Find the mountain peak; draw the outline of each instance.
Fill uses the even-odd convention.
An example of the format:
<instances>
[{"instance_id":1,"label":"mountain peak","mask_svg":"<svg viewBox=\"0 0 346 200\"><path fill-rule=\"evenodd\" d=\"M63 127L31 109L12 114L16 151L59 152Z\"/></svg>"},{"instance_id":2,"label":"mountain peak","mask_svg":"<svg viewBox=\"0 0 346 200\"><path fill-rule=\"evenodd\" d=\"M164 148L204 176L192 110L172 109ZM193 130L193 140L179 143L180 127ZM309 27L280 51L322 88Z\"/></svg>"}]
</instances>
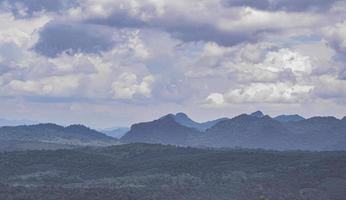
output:
<instances>
[{"instance_id":1,"label":"mountain peak","mask_svg":"<svg viewBox=\"0 0 346 200\"><path fill-rule=\"evenodd\" d=\"M181 118L189 118L188 115L182 112L177 113L175 116Z\"/></svg>"},{"instance_id":2,"label":"mountain peak","mask_svg":"<svg viewBox=\"0 0 346 200\"><path fill-rule=\"evenodd\" d=\"M70 130L88 130L88 131L93 129L89 129L91 128L85 126L81 124L73 124L71 125L70 125L66 127L65 128L65 129Z\"/></svg>"},{"instance_id":3,"label":"mountain peak","mask_svg":"<svg viewBox=\"0 0 346 200\"><path fill-rule=\"evenodd\" d=\"M174 117L174 120L178 123L184 126L188 127L193 128L199 131L204 131L213 126L219 122L224 120L227 118L221 118L210 121L202 122L200 123L193 120L186 114L182 112L178 112Z\"/></svg>"},{"instance_id":4,"label":"mountain peak","mask_svg":"<svg viewBox=\"0 0 346 200\"><path fill-rule=\"evenodd\" d=\"M174 120L178 123L184 126L192 128L195 128L199 126L199 123L196 122L189 118L187 114L180 112L173 116Z\"/></svg>"},{"instance_id":5,"label":"mountain peak","mask_svg":"<svg viewBox=\"0 0 346 200\"><path fill-rule=\"evenodd\" d=\"M264 115L261 111L257 111L250 114L250 115L254 117L260 118L264 117Z\"/></svg>"},{"instance_id":6,"label":"mountain peak","mask_svg":"<svg viewBox=\"0 0 346 200\"><path fill-rule=\"evenodd\" d=\"M158 120L170 119L174 119L175 117L175 115L173 114L168 114L166 115L165 115L159 118Z\"/></svg>"},{"instance_id":7,"label":"mountain peak","mask_svg":"<svg viewBox=\"0 0 346 200\"><path fill-rule=\"evenodd\" d=\"M232 120L242 121L257 120L258 117L256 117L252 115L245 114L241 114L231 119Z\"/></svg>"}]
</instances>

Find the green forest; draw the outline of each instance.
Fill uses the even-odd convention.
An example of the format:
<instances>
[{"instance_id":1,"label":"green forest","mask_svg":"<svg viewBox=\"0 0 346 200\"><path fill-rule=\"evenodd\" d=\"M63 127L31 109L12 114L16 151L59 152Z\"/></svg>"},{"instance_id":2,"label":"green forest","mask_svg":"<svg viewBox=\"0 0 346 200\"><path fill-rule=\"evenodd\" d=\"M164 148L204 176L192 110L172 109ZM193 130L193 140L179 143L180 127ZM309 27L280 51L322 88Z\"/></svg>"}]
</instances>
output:
<instances>
[{"instance_id":1,"label":"green forest","mask_svg":"<svg viewBox=\"0 0 346 200\"><path fill-rule=\"evenodd\" d=\"M319 200L343 200L346 195L346 153L341 151L337 152L276 151L239 149L222 149L179 147L170 145L148 144L137 143L107 147L90 147L67 150L43 150L8 152L0 153L0 200L44 200L77 199L92 200L133 199L202 200L206 199L215 200L288 200Z\"/></svg>"}]
</instances>

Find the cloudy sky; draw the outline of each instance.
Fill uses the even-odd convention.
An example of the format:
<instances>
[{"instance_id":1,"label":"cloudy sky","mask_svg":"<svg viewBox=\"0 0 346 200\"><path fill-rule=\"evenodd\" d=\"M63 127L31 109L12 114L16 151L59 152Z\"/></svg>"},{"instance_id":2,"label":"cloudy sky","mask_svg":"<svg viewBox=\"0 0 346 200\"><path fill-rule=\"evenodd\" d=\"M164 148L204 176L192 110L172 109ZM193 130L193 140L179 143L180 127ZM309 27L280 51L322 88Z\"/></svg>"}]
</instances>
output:
<instances>
[{"instance_id":1,"label":"cloudy sky","mask_svg":"<svg viewBox=\"0 0 346 200\"><path fill-rule=\"evenodd\" d=\"M297 113L307 117L315 115L334 115L338 117L346 116L346 0L139 0L0 0L0 118L15 119L29 119L44 122L54 122L62 124L81 123L94 127L107 127L128 125L134 122L151 120L167 113L183 111L200 121L224 116L231 117L240 113L261 110L271 115Z\"/></svg>"}]
</instances>

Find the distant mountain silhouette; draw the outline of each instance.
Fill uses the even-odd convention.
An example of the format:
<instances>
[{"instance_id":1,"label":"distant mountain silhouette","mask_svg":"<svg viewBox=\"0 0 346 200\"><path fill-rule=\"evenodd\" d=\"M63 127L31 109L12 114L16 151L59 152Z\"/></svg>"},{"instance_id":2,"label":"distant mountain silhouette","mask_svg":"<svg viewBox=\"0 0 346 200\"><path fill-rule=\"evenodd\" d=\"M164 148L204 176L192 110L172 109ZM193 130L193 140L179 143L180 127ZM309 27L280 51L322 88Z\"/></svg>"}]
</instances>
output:
<instances>
[{"instance_id":1,"label":"distant mountain silhouette","mask_svg":"<svg viewBox=\"0 0 346 200\"><path fill-rule=\"evenodd\" d=\"M156 143L189 146L258 148L282 150L292 150L296 149L307 150L346 150L346 117L340 120L334 117L314 117L306 119L298 115L283 115L273 118L264 114L260 110L250 114L242 114L231 119L223 118L202 123L196 122L183 113L171 114L166 115L154 121L138 123L131 126L130 130L118 140L114 138L82 125L73 125L65 127L54 124L46 124L11 126L0 127L0 150L48 149L71 148L81 146L104 146L122 143L133 143L137 142L146 143Z\"/></svg>"},{"instance_id":2,"label":"distant mountain silhouette","mask_svg":"<svg viewBox=\"0 0 346 200\"><path fill-rule=\"evenodd\" d=\"M313 117L308 119L295 122L284 123L284 125L294 133L293 137L299 138L299 144L300 148L324 150L331 150L337 147L339 149L346 149L346 143L340 144L340 141L346 141L346 125L343 121L338 119L334 117Z\"/></svg>"},{"instance_id":3,"label":"distant mountain silhouette","mask_svg":"<svg viewBox=\"0 0 346 200\"><path fill-rule=\"evenodd\" d=\"M280 115L274 118L274 119L279 121L282 122L287 122L300 121L305 119L305 118L299 115L295 114L293 115Z\"/></svg>"},{"instance_id":4,"label":"distant mountain silhouette","mask_svg":"<svg viewBox=\"0 0 346 200\"><path fill-rule=\"evenodd\" d=\"M346 118L340 120L334 117L315 117L308 119L303 119L297 115L282 115L281 117L273 118L259 111L249 115L245 114L240 115L231 119L224 119L217 122L212 126L204 131L200 129L191 127L196 127L194 121L190 119L187 115L180 113L176 115L171 114L150 122L140 123L132 126L130 131L126 135L121 138L121 142L130 143L134 142L155 143L197 146L222 147L232 147L255 148L273 149L282 150L292 149L313 150L346 150Z\"/></svg>"},{"instance_id":5,"label":"distant mountain silhouette","mask_svg":"<svg viewBox=\"0 0 346 200\"><path fill-rule=\"evenodd\" d=\"M129 128L125 127L120 127L116 128L112 128L101 130L99 131L107 135L117 139L121 138L122 136L126 134L129 130Z\"/></svg>"},{"instance_id":6,"label":"distant mountain silhouette","mask_svg":"<svg viewBox=\"0 0 346 200\"><path fill-rule=\"evenodd\" d=\"M181 145L188 145L196 137L201 134L198 130L182 125L176 121L176 115L170 114L165 116L160 118L160 119L149 122L140 123L132 125L131 130L125 134L121 139L122 142L129 143L137 142L152 143L170 144Z\"/></svg>"},{"instance_id":7,"label":"distant mountain silhouette","mask_svg":"<svg viewBox=\"0 0 346 200\"><path fill-rule=\"evenodd\" d=\"M201 123L196 122L191 119L184 113L178 113L175 115L173 115L173 117L175 120L175 121L184 126L197 129L197 130L204 131L209 128L210 128L215 125L215 124L219 122L228 119L226 118L222 118L214 120Z\"/></svg>"},{"instance_id":8,"label":"distant mountain silhouette","mask_svg":"<svg viewBox=\"0 0 346 200\"><path fill-rule=\"evenodd\" d=\"M254 148L277 149L286 149L291 147L295 145L296 140L289 140L290 132L283 124L273 119L268 116L256 115L251 115L243 114L236 117L219 123L207 131L205 136L203 137L201 141L203 145L217 147L233 147Z\"/></svg>"},{"instance_id":9,"label":"distant mountain silhouette","mask_svg":"<svg viewBox=\"0 0 346 200\"><path fill-rule=\"evenodd\" d=\"M264 114L260 111L256 111L256 112L249 114L254 117L260 118L264 117Z\"/></svg>"},{"instance_id":10,"label":"distant mountain silhouette","mask_svg":"<svg viewBox=\"0 0 346 200\"><path fill-rule=\"evenodd\" d=\"M46 124L28 125L16 126L10 127L12 126L0 127L0 144L11 143L14 150L15 149L50 149L54 147L59 148L71 147L78 146L103 146L117 143L117 140L104 134L89 128L82 125L73 125L65 127L54 124Z\"/></svg>"}]
</instances>

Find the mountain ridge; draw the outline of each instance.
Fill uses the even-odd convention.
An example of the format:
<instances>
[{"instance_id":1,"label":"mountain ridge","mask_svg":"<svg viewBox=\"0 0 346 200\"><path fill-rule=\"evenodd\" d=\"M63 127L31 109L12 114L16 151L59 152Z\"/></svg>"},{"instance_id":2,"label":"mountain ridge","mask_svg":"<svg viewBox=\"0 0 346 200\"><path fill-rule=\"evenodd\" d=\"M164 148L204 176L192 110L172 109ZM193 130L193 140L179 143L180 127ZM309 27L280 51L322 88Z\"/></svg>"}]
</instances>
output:
<instances>
[{"instance_id":1,"label":"mountain ridge","mask_svg":"<svg viewBox=\"0 0 346 200\"><path fill-rule=\"evenodd\" d=\"M264 148L265 149L290 150L300 149L301 150L321 150L346 149L346 144L338 142L341 141L346 141L346 124L341 120L334 117L323 117L319 116L306 119L290 119L290 117L296 115L286 115L289 119L280 120L276 117L273 118L264 114L260 110L250 114L242 114L229 119L222 120L216 123L211 127L203 131L196 129L184 129L184 135L181 134L181 129L170 128L168 127L164 128L162 124L157 124L157 120L149 122L144 122L139 124L145 124L150 123L150 129L142 130L137 125L135 131L131 130L124 136L127 140L120 140L126 143L139 142L158 143L162 142L156 134L160 133L161 137L166 134L171 136L174 135L174 141L170 141L168 137L164 140L163 144L172 144L176 145L220 147ZM174 114L169 114L159 119L169 119L172 121L176 121ZM150 135L150 140L146 139L141 140L140 133L145 133ZM131 136L136 136L136 140L132 140L126 136L129 133L134 134ZM175 122L176 126L185 127L181 123ZM187 119L189 117L185 114L177 113Z\"/></svg>"},{"instance_id":2,"label":"mountain ridge","mask_svg":"<svg viewBox=\"0 0 346 200\"><path fill-rule=\"evenodd\" d=\"M193 120L186 114L182 112L180 112L174 115L172 113L172 116L176 121L182 125L183 125L187 127L194 128L200 131L204 131L213 126L217 123L221 121L228 119L226 118L219 118L217 119L204 122L202 122L200 123Z\"/></svg>"},{"instance_id":3,"label":"mountain ridge","mask_svg":"<svg viewBox=\"0 0 346 200\"><path fill-rule=\"evenodd\" d=\"M275 117L274 119L279 120L277 121L285 122L298 121L305 120L305 118L297 114L292 114L294 115L280 115Z\"/></svg>"},{"instance_id":4,"label":"mountain ridge","mask_svg":"<svg viewBox=\"0 0 346 200\"><path fill-rule=\"evenodd\" d=\"M0 150L13 149L47 149L70 148L81 146L102 146L115 145L121 143L132 143L136 142L147 143L158 143L185 146L230 147L274 149L279 150L346 150L346 116L341 119L331 116L319 116L303 119L298 115L280 115L273 118L259 111L249 114L241 114L232 118L222 118L200 123L193 120L184 113L168 114L152 121L133 124L129 130L118 140L105 134L82 125L74 124L67 126L62 126L52 123L44 123L32 125L8 126L0 127ZM283 116L280 120L279 116Z\"/></svg>"}]
</instances>

